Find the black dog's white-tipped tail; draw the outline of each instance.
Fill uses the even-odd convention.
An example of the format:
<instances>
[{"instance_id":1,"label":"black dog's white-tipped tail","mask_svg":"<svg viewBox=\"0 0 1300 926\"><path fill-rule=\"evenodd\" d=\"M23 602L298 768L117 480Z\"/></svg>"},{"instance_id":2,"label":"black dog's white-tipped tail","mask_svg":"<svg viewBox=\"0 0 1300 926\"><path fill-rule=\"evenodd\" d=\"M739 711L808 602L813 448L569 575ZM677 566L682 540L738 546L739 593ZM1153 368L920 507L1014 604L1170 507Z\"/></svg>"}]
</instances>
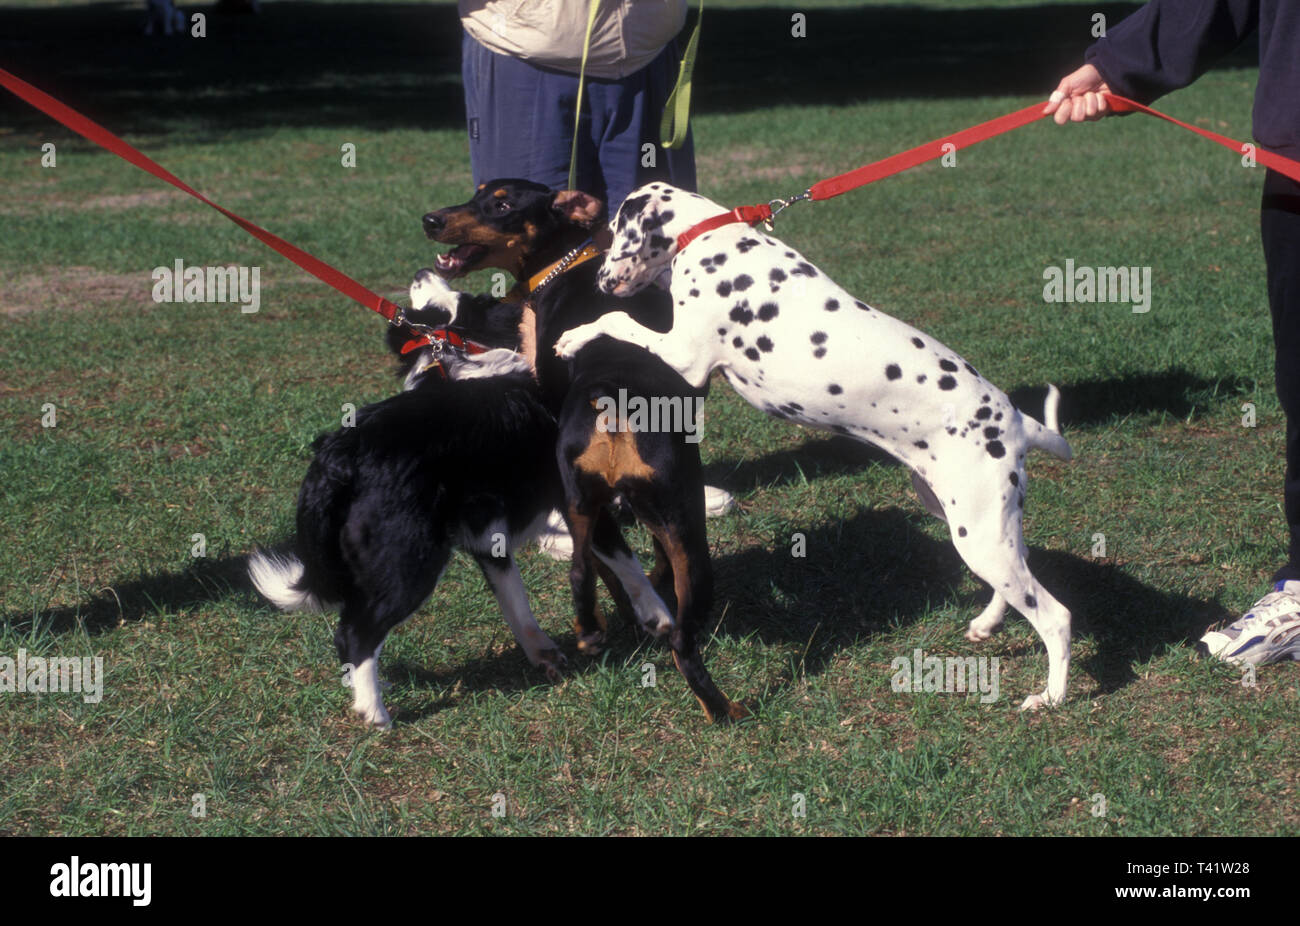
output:
<instances>
[{"instance_id":1,"label":"black dog's white-tipped tail","mask_svg":"<svg viewBox=\"0 0 1300 926\"><path fill-rule=\"evenodd\" d=\"M1067 461L1072 459L1072 451L1067 441L1059 432L1058 413L1060 394L1056 386L1049 384L1044 407L1044 422L1028 438L1030 444L1059 458Z\"/></svg>"},{"instance_id":2,"label":"black dog's white-tipped tail","mask_svg":"<svg viewBox=\"0 0 1300 926\"><path fill-rule=\"evenodd\" d=\"M261 594L279 608L286 611L317 611L324 610L323 604L314 594L299 587L304 573L304 566L296 557L279 555L258 551L249 556L248 573L253 583Z\"/></svg>"}]
</instances>

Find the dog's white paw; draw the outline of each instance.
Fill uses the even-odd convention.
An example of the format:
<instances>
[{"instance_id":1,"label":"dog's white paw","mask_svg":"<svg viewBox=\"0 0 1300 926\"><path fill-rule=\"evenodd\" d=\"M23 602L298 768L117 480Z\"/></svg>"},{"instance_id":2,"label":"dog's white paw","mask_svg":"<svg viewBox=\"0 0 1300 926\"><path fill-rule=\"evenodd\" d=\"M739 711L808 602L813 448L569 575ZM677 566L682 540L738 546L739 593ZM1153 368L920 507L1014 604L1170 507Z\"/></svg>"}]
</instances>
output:
<instances>
[{"instance_id":1,"label":"dog's white paw","mask_svg":"<svg viewBox=\"0 0 1300 926\"><path fill-rule=\"evenodd\" d=\"M424 267L416 273L409 291L409 295L412 309L438 308L449 313L454 323L460 294L433 271Z\"/></svg>"},{"instance_id":2,"label":"dog's white paw","mask_svg":"<svg viewBox=\"0 0 1300 926\"><path fill-rule=\"evenodd\" d=\"M563 517L558 510L552 510L547 520L546 525L536 538L539 548L554 560L569 561L573 554L573 541Z\"/></svg>"},{"instance_id":3,"label":"dog's white paw","mask_svg":"<svg viewBox=\"0 0 1300 926\"><path fill-rule=\"evenodd\" d=\"M569 330L561 334L555 345L555 354L563 359L572 359L580 349L602 334L598 324L593 322Z\"/></svg>"},{"instance_id":4,"label":"dog's white paw","mask_svg":"<svg viewBox=\"0 0 1300 926\"><path fill-rule=\"evenodd\" d=\"M719 487L705 485L704 489L705 499L705 511L706 517L717 517L727 514L735 508L736 500L730 493Z\"/></svg>"},{"instance_id":5,"label":"dog's white paw","mask_svg":"<svg viewBox=\"0 0 1300 926\"><path fill-rule=\"evenodd\" d=\"M1034 711L1055 706L1055 702L1049 698L1047 692L1042 692L1044 693L1031 695L1024 700L1019 709L1021 711Z\"/></svg>"},{"instance_id":6,"label":"dog's white paw","mask_svg":"<svg viewBox=\"0 0 1300 926\"><path fill-rule=\"evenodd\" d=\"M665 636L673 630L674 622L673 615L659 596L652 592L648 592L637 601L634 601L634 609L637 615L637 620L644 631L650 635L657 638Z\"/></svg>"},{"instance_id":7,"label":"dog's white paw","mask_svg":"<svg viewBox=\"0 0 1300 926\"><path fill-rule=\"evenodd\" d=\"M970 642L978 643L988 640L1002 625L1005 613L1006 600L1000 595L995 594L989 604L981 614L970 622L965 637Z\"/></svg>"},{"instance_id":8,"label":"dog's white paw","mask_svg":"<svg viewBox=\"0 0 1300 926\"><path fill-rule=\"evenodd\" d=\"M391 717L382 703L376 705L354 705L354 711L360 715L365 722L381 730L391 730L392 722Z\"/></svg>"}]
</instances>

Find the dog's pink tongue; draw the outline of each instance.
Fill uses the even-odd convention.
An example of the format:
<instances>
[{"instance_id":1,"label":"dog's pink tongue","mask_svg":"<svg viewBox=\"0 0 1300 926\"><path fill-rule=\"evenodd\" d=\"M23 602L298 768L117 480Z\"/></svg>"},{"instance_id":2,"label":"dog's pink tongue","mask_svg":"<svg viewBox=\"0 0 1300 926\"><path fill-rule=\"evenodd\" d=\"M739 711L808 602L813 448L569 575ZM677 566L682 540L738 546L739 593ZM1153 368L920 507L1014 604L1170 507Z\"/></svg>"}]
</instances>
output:
<instances>
[{"instance_id":1,"label":"dog's pink tongue","mask_svg":"<svg viewBox=\"0 0 1300 926\"><path fill-rule=\"evenodd\" d=\"M436 256L434 269L441 276L445 278L451 278L465 272L467 265L477 258L484 248L478 245L466 244L457 247L446 253Z\"/></svg>"},{"instance_id":2,"label":"dog's pink tongue","mask_svg":"<svg viewBox=\"0 0 1300 926\"><path fill-rule=\"evenodd\" d=\"M454 257L452 253L438 255L435 260L435 269L438 274L445 277L453 275L459 264Z\"/></svg>"}]
</instances>

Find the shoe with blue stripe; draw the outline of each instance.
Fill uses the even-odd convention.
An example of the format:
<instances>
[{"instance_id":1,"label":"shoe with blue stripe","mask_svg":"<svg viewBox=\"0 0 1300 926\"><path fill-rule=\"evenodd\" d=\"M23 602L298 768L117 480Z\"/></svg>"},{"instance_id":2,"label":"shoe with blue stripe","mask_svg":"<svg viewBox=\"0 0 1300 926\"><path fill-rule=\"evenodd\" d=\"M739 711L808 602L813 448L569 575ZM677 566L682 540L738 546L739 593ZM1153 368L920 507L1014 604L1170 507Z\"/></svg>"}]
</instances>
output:
<instances>
[{"instance_id":1,"label":"shoe with blue stripe","mask_svg":"<svg viewBox=\"0 0 1300 926\"><path fill-rule=\"evenodd\" d=\"M1207 632L1201 639L1210 656L1239 665L1263 665L1288 659L1300 660L1300 580L1278 581L1273 590L1258 601L1251 609L1230 625Z\"/></svg>"}]
</instances>

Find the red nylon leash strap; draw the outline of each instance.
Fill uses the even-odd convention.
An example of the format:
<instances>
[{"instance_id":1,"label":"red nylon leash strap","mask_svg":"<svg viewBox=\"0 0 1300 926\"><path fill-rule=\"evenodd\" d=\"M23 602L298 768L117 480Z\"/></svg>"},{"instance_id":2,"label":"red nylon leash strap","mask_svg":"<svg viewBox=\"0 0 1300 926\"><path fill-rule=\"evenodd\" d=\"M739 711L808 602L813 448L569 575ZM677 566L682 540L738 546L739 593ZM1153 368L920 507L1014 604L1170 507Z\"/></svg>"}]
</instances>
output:
<instances>
[{"instance_id":1,"label":"red nylon leash strap","mask_svg":"<svg viewBox=\"0 0 1300 926\"><path fill-rule=\"evenodd\" d=\"M810 189L812 200L827 199L941 157L946 153L945 146L951 143L956 151L1022 127L1043 117L1044 103L1040 102L944 137L926 143L835 177L815 183Z\"/></svg>"},{"instance_id":2,"label":"red nylon leash strap","mask_svg":"<svg viewBox=\"0 0 1300 926\"><path fill-rule=\"evenodd\" d=\"M400 307L314 256L214 202L185 183L138 150L86 117L5 70L0 68L0 84L20 98L73 131L218 211L252 235L301 268L348 297L378 313L391 322L397 317Z\"/></svg>"},{"instance_id":3,"label":"red nylon leash strap","mask_svg":"<svg viewBox=\"0 0 1300 926\"><path fill-rule=\"evenodd\" d=\"M926 143L848 172L816 183L803 195L787 201L772 201L781 204L777 210L799 199L821 200L828 199L943 156L950 150L958 150L1025 126L1043 117L1044 102L1040 102L944 137ZM770 204L739 207L696 224L677 238L679 251L701 234L728 224L742 222L752 225L772 218L775 212ZM1115 113L1138 111L1160 118L1241 154L1247 153L1243 143L1181 121L1117 94L1105 94ZM1260 163L1300 182L1300 163L1279 154L1256 148L1252 156ZM950 143L954 148L945 150Z\"/></svg>"},{"instance_id":4,"label":"red nylon leash strap","mask_svg":"<svg viewBox=\"0 0 1300 926\"><path fill-rule=\"evenodd\" d=\"M1021 127L1042 117L1045 104L1041 102L915 147L840 175L820 181L812 186L802 198L817 200L828 199L943 156L950 150L957 150ZM774 213L771 203L737 208L706 220L687 230L677 240L679 251L702 233L734 222L752 224L770 219ZM953 149L945 149L948 144L954 145Z\"/></svg>"},{"instance_id":5,"label":"red nylon leash strap","mask_svg":"<svg viewBox=\"0 0 1300 926\"><path fill-rule=\"evenodd\" d=\"M1242 143L1214 132L1191 125L1124 97L1107 93L1106 99L1116 113L1121 113L1136 110L1162 119L1223 146L1240 154L1246 154L1246 146ZM1283 174L1300 183L1300 163L1277 153L1261 149L1253 145L1252 158L1269 168Z\"/></svg>"}]
</instances>

